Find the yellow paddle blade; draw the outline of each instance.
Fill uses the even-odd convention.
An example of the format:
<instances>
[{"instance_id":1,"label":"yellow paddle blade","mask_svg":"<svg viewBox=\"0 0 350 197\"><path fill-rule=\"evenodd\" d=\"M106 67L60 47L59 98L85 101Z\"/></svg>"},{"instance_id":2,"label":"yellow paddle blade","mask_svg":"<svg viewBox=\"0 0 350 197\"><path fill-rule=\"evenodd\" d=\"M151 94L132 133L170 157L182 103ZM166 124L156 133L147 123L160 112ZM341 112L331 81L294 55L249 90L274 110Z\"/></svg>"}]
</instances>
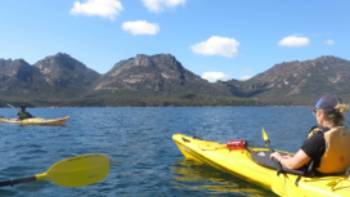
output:
<instances>
[{"instance_id":1,"label":"yellow paddle blade","mask_svg":"<svg viewBox=\"0 0 350 197\"><path fill-rule=\"evenodd\" d=\"M269 137L265 129L266 128L262 128L262 136L264 141L269 141Z\"/></svg>"},{"instance_id":2,"label":"yellow paddle blade","mask_svg":"<svg viewBox=\"0 0 350 197\"><path fill-rule=\"evenodd\" d=\"M77 187L92 184L100 181L104 179L108 175L110 166L108 157L103 154L87 154L79 156L68 158L60 161L51 166L49 170L45 173L37 174L36 177L37 180L49 180L58 185L68 187Z\"/></svg>"},{"instance_id":3,"label":"yellow paddle blade","mask_svg":"<svg viewBox=\"0 0 350 197\"><path fill-rule=\"evenodd\" d=\"M266 146L269 146L270 142L269 137L265 129L266 128L262 128L262 137L264 141Z\"/></svg>"}]
</instances>

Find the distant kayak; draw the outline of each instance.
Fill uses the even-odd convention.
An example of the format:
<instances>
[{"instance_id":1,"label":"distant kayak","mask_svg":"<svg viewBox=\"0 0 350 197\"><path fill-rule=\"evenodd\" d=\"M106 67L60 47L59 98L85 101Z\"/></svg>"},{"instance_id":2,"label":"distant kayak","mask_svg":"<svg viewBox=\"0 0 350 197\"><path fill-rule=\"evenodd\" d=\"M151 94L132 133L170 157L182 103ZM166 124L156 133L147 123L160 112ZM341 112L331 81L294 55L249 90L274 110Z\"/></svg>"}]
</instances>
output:
<instances>
[{"instance_id":1,"label":"distant kayak","mask_svg":"<svg viewBox=\"0 0 350 197\"><path fill-rule=\"evenodd\" d=\"M0 120L0 122L5 123L15 124L24 125L50 125L57 126L62 125L71 117L67 116L64 116L64 117L52 119L47 119L35 117L36 118L31 118L23 120L19 120L16 118L5 118L1 117Z\"/></svg>"},{"instance_id":2,"label":"distant kayak","mask_svg":"<svg viewBox=\"0 0 350 197\"><path fill-rule=\"evenodd\" d=\"M193 160L199 163L208 165L220 170L238 177L272 191L280 196L318 196L336 196L341 197L350 195L350 179L346 176L342 175L309 177L297 174L291 170L280 173L275 169L274 164L269 158L269 150L265 148L249 147L245 147L240 143L235 142L234 144L222 144L216 142L203 140L181 134L174 134L172 138L175 143L186 159ZM234 145L230 149L229 145Z\"/></svg>"}]
</instances>

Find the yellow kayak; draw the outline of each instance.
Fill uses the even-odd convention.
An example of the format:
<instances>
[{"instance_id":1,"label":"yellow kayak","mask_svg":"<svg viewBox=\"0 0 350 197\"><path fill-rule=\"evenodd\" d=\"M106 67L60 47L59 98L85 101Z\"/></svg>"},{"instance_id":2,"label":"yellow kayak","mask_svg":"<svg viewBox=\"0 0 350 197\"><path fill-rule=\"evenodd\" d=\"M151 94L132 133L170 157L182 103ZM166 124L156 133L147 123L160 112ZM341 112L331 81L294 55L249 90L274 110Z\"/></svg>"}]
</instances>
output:
<instances>
[{"instance_id":1,"label":"yellow kayak","mask_svg":"<svg viewBox=\"0 0 350 197\"><path fill-rule=\"evenodd\" d=\"M272 191L280 196L287 196L291 197L302 196L318 197L329 196L350 196L350 178L344 175L335 176L310 177L289 173L282 173L278 174L276 169L265 167L255 161L256 155L267 153L269 149L263 148L252 148L252 147L233 150L227 148L226 144L202 140L181 134L174 134L172 138L175 143L186 159L193 160L199 163L211 166L218 169L238 177Z\"/></svg>"},{"instance_id":2,"label":"yellow kayak","mask_svg":"<svg viewBox=\"0 0 350 197\"><path fill-rule=\"evenodd\" d=\"M71 117L67 116L64 116L64 117L53 119L45 119L36 117L23 120L19 120L15 118L0 118L0 122L7 123L23 125L62 125Z\"/></svg>"}]
</instances>

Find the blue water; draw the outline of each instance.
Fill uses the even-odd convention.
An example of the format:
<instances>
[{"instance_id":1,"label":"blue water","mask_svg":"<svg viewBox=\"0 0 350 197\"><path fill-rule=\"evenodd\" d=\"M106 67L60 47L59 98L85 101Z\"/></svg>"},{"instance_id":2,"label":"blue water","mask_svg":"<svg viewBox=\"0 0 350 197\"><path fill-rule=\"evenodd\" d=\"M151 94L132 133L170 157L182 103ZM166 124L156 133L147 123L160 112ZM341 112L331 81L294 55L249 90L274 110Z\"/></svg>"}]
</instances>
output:
<instances>
[{"instance_id":1,"label":"blue water","mask_svg":"<svg viewBox=\"0 0 350 197\"><path fill-rule=\"evenodd\" d=\"M174 132L179 132L200 137L206 139L225 142L233 138L244 138L249 140L251 144L262 145L261 128L265 127L269 133L273 146L295 152L302 142L309 127L316 123L309 107L143 107L123 107L119 108L43 108L28 109L36 116L51 118L67 115L72 117L63 127L37 126L23 126L0 124L0 180L33 175L47 170L50 165L66 157L87 153L104 153L108 155L111 161L111 169L108 178L101 183L81 188L63 188L48 182L29 183L12 187L6 187L0 188L0 196L65 196L69 197L76 196L187 196L272 196L270 192L209 167L199 166L192 162L184 160L182 156L170 138ZM0 114L7 117L13 117L15 113L12 109L2 108Z\"/></svg>"}]
</instances>

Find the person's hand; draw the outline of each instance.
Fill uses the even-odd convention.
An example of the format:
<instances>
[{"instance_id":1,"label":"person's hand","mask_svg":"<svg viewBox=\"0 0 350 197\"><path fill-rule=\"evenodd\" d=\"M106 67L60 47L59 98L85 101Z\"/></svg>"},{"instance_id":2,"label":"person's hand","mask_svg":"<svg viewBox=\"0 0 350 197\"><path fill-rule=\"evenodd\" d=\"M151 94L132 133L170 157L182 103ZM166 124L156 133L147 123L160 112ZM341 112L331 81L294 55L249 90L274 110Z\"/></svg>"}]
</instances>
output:
<instances>
[{"instance_id":1,"label":"person's hand","mask_svg":"<svg viewBox=\"0 0 350 197\"><path fill-rule=\"evenodd\" d=\"M272 152L274 153L270 154L270 159L275 159L280 162L282 158L282 155L278 152Z\"/></svg>"}]
</instances>

